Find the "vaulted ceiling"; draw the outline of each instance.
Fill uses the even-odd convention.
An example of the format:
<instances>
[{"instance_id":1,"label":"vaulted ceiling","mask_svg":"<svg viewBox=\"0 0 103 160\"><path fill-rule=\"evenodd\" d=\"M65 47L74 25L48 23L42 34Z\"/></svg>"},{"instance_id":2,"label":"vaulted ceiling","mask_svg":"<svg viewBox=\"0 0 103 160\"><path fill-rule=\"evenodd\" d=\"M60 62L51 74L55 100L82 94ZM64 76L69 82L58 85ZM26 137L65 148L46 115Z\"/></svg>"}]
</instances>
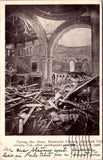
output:
<instances>
[{"instance_id":1,"label":"vaulted ceiling","mask_svg":"<svg viewBox=\"0 0 103 160\"><path fill-rule=\"evenodd\" d=\"M43 19L44 17L44 22L46 19L51 21L52 26L46 26L54 29L61 23L68 20L73 19L73 17L77 18L81 16L89 16L89 9L91 9L91 5L7 5L6 8L6 29L6 43L23 43L23 42L37 39L38 37L35 32L35 28L31 28L33 27L31 25L27 23L26 19L22 19L22 18L12 14L15 12L19 12L20 13L24 12L26 14L32 19L34 13L37 17L41 17ZM53 25L56 24L58 25ZM45 25L44 28L45 30ZM37 18L39 19L41 18ZM46 34L48 34L47 32ZM56 22L58 23L55 23Z\"/></svg>"}]
</instances>

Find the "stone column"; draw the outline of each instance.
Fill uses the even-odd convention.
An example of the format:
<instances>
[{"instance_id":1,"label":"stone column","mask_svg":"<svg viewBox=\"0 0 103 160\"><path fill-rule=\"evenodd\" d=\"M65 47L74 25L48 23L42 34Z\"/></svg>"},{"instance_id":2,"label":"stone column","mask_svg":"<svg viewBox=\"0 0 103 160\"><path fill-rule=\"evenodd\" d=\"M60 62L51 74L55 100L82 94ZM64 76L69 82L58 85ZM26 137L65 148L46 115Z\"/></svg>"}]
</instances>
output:
<instances>
[{"instance_id":1,"label":"stone column","mask_svg":"<svg viewBox=\"0 0 103 160\"><path fill-rule=\"evenodd\" d=\"M95 75L99 75L99 55L100 57L99 53L100 55L99 50L99 13L98 8L92 7L94 8L91 8L90 14L91 18L91 22L92 36L92 41L91 48L92 46L91 50L92 48L91 52L92 50L91 59L92 73L92 77L97 76ZM97 82L95 85L94 83L91 87L91 102L98 101L99 101L99 85Z\"/></svg>"},{"instance_id":2,"label":"stone column","mask_svg":"<svg viewBox=\"0 0 103 160\"><path fill-rule=\"evenodd\" d=\"M48 60L48 69L47 78L49 83L52 83L52 69L53 57L49 57Z\"/></svg>"},{"instance_id":3,"label":"stone column","mask_svg":"<svg viewBox=\"0 0 103 160\"><path fill-rule=\"evenodd\" d=\"M91 44L92 48L92 57L91 55L92 63L92 76L98 75L99 73L99 16L98 9L94 8L95 9L92 9L90 14L91 18L91 22L92 36L92 46Z\"/></svg>"},{"instance_id":4,"label":"stone column","mask_svg":"<svg viewBox=\"0 0 103 160\"><path fill-rule=\"evenodd\" d=\"M43 70L42 71L43 75L42 80L42 87L44 85L45 81L47 78L47 58L46 57L42 57L42 64Z\"/></svg>"}]
</instances>

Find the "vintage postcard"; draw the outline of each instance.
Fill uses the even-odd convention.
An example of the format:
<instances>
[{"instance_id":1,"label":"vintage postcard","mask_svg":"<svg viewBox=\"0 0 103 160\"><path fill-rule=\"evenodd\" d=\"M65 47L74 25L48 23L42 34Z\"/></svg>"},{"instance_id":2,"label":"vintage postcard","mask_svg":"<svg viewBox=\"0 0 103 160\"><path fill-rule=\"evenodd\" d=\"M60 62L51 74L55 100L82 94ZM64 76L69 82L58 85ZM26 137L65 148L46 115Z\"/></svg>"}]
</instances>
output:
<instances>
[{"instance_id":1,"label":"vintage postcard","mask_svg":"<svg viewBox=\"0 0 103 160\"><path fill-rule=\"evenodd\" d=\"M61 159L66 160L76 159L74 160L92 160L102 160L102 7L101 0L92 0L83 1L79 0L57 1L49 0L51 1L1 1L0 4L0 160L47 160L52 159L59 160Z\"/></svg>"}]
</instances>

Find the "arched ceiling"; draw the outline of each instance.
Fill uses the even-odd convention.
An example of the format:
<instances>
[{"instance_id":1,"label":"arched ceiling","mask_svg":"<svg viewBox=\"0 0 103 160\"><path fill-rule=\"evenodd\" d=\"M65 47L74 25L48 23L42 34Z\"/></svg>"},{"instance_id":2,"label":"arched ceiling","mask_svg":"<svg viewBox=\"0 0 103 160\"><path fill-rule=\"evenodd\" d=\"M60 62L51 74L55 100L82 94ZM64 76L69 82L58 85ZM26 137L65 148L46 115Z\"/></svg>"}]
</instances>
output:
<instances>
[{"instance_id":1,"label":"arched ceiling","mask_svg":"<svg viewBox=\"0 0 103 160\"><path fill-rule=\"evenodd\" d=\"M55 20L57 21L48 19L41 17L37 16L38 19L42 25L46 33L47 37L51 36L51 35L57 28L58 27L63 23L66 21L62 20Z\"/></svg>"},{"instance_id":2,"label":"arched ceiling","mask_svg":"<svg viewBox=\"0 0 103 160\"><path fill-rule=\"evenodd\" d=\"M48 30L47 28L54 28L53 31L63 22L67 20L67 21L73 18L73 17L77 18L82 15L89 11L88 10L88 8L91 6L81 5L6 5L6 43L11 42L20 43L24 43L22 42L33 40L38 38L34 28L27 23L26 22L24 18L24 20L12 14L16 12L23 14L21 13L24 13L30 17L33 21L35 21L35 19L33 20L33 15L37 15L38 19L40 19L40 17L45 20L51 21L50 23L46 22L45 24L43 23L40 24L42 24L42 28L44 28L46 33L47 34L52 31L50 29ZM49 25L45 25L46 23L50 24ZM58 23L54 23L57 22L58 20ZM59 22L60 20L60 24Z\"/></svg>"},{"instance_id":3,"label":"arched ceiling","mask_svg":"<svg viewBox=\"0 0 103 160\"><path fill-rule=\"evenodd\" d=\"M59 41L58 40L58 45L62 45L68 47L75 47L86 46L91 45L91 29L89 28L77 28L70 30L70 31L63 35Z\"/></svg>"},{"instance_id":4,"label":"arched ceiling","mask_svg":"<svg viewBox=\"0 0 103 160\"><path fill-rule=\"evenodd\" d=\"M80 28L87 28L91 29L91 26L89 24L83 23L78 23L74 21L75 22L65 22L58 27L54 32L52 35L51 39L50 37L49 46L49 50L48 48L49 52L50 55L47 55L53 57L54 55L55 49L59 40L67 33L73 30L73 29ZM73 38L74 38L73 41L75 38L75 34ZM66 40L65 43L67 43Z\"/></svg>"},{"instance_id":5,"label":"arched ceiling","mask_svg":"<svg viewBox=\"0 0 103 160\"><path fill-rule=\"evenodd\" d=\"M68 20L68 18L73 18L71 17L79 16L86 12L87 10L87 6L79 5L36 5L34 8L34 12L39 16L49 19L56 20Z\"/></svg>"},{"instance_id":6,"label":"arched ceiling","mask_svg":"<svg viewBox=\"0 0 103 160\"><path fill-rule=\"evenodd\" d=\"M68 20L68 18L72 18L74 16L79 16L85 13L91 6L92 5L60 5L56 4L58 5L14 5L10 6L12 5L7 5L6 8L6 15L8 15L15 11L17 12L18 11L22 12L22 10L28 10L28 14L30 10L32 12L30 13L35 13L35 14L44 18L55 20Z\"/></svg>"}]
</instances>

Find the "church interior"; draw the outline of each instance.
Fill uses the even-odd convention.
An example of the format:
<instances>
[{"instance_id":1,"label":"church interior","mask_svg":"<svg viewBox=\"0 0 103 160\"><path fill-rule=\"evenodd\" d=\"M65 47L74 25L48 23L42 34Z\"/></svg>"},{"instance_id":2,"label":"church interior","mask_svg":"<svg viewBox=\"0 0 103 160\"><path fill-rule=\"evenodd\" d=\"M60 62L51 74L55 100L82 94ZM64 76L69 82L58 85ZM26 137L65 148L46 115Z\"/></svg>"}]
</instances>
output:
<instances>
[{"instance_id":1,"label":"church interior","mask_svg":"<svg viewBox=\"0 0 103 160\"><path fill-rule=\"evenodd\" d=\"M5 10L5 134L8 135L99 135L99 5L6 5Z\"/></svg>"}]
</instances>

